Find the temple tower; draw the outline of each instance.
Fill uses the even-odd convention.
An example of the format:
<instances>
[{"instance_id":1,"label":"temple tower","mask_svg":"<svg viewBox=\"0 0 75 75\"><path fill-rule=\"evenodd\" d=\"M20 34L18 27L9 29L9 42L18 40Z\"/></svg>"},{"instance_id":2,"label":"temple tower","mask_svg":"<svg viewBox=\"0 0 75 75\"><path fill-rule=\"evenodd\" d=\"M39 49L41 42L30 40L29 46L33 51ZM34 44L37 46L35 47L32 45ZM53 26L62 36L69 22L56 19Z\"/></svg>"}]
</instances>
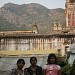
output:
<instances>
[{"instance_id":1,"label":"temple tower","mask_svg":"<svg viewBox=\"0 0 75 75\"><path fill-rule=\"evenodd\" d=\"M38 28L36 24L36 23L32 26L33 32L33 33L38 34Z\"/></svg>"},{"instance_id":2,"label":"temple tower","mask_svg":"<svg viewBox=\"0 0 75 75\"><path fill-rule=\"evenodd\" d=\"M66 26L69 27L75 27L75 0L66 0L65 6L65 10L66 20Z\"/></svg>"}]
</instances>

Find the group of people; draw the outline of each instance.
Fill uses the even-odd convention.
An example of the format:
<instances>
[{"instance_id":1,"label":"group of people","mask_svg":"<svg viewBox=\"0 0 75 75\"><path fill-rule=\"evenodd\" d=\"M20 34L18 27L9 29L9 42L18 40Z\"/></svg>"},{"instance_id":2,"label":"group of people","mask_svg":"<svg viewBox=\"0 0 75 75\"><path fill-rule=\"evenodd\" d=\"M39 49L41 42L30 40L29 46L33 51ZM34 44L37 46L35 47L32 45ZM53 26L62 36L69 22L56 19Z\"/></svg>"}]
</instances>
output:
<instances>
[{"instance_id":1,"label":"group of people","mask_svg":"<svg viewBox=\"0 0 75 75\"><path fill-rule=\"evenodd\" d=\"M38 66L37 63L37 58L35 57L31 57L30 60L30 65L31 63L30 67L26 68L23 70L23 68L25 64L25 63L24 59L19 59L17 62L17 68L16 69L12 69L12 70L9 75L61 75L61 68L58 64L57 66L57 60L56 55L52 53L53 54L50 54L48 55L47 64L46 64L42 67Z\"/></svg>"}]
</instances>

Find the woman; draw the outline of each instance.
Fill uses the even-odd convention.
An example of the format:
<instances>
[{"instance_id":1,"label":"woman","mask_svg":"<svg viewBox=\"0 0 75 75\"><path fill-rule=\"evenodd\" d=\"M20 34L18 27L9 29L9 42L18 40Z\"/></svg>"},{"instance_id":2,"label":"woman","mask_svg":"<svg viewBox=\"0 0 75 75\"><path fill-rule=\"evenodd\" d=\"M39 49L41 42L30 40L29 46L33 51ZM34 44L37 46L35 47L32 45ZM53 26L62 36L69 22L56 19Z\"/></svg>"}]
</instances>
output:
<instances>
[{"instance_id":1,"label":"woman","mask_svg":"<svg viewBox=\"0 0 75 75\"><path fill-rule=\"evenodd\" d=\"M30 75L42 75L42 68L40 66L36 65L37 61L37 58L36 57L32 57L31 56L30 61L31 66L30 67L25 69Z\"/></svg>"},{"instance_id":2,"label":"woman","mask_svg":"<svg viewBox=\"0 0 75 75\"><path fill-rule=\"evenodd\" d=\"M25 61L23 59L19 59L17 62L17 68L16 69L12 69L12 70L9 75L29 75L29 73L28 72L23 70L24 64L25 66Z\"/></svg>"},{"instance_id":3,"label":"woman","mask_svg":"<svg viewBox=\"0 0 75 75\"><path fill-rule=\"evenodd\" d=\"M61 75L60 70L61 69L59 65L57 65L57 60L55 54L49 54L47 61L47 64L43 66L43 75Z\"/></svg>"}]
</instances>

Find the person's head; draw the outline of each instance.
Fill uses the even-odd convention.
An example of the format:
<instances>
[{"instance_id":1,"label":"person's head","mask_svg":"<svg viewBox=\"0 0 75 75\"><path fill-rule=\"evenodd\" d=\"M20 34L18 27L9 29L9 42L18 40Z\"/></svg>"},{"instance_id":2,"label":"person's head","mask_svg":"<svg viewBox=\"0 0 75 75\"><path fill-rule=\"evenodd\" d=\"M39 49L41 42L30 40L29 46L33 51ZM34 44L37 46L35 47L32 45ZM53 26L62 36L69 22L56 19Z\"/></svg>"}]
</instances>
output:
<instances>
[{"instance_id":1,"label":"person's head","mask_svg":"<svg viewBox=\"0 0 75 75\"><path fill-rule=\"evenodd\" d=\"M55 54L51 53L53 54L49 54L48 57L47 61L48 63L49 64L56 64L57 63L57 59Z\"/></svg>"},{"instance_id":2,"label":"person's head","mask_svg":"<svg viewBox=\"0 0 75 75\"><path fill-rule=\"evenodd\" d=\"M22 69L24 67L25 63L24 59L18 59L17 62L17 68Z\"/></svg>"},{"instance_id":3,"label":"person's head","mask_svg":"<svg viewBox=\"0 0 75 75\"><path fill-rule=\"evenodd\" d=\"M34 65L32 66L36 65L37 61L37 58L35 57L31 57L30 60L31 65Z\"/></svg>"}]
</instances>

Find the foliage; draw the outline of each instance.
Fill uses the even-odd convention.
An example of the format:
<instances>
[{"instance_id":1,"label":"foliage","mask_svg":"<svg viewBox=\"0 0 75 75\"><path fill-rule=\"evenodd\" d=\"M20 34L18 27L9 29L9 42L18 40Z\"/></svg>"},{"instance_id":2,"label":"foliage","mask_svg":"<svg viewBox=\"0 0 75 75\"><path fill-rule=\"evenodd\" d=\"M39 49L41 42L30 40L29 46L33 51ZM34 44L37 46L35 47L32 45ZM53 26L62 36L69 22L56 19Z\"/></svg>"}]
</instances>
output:
<instances>
[{"instance_id":1,"label":"foliage","mask_svg":"<svg viewBox=\"0 0 75 75\"><path fill-rule=\"evenodd\" d=\"M66 59L65 57L59 56L57 58L57 64L61 66L59 67L63 67L67 64Z\"/></svg>"},{"instance_id":2,"label":"foliage","mask_svg":"<svg viewBox=\"0 0 75 75\"><path fill-rule=\"evenodd\" d=\"M75 61L74 59L72 66L69 64L68 64L62 68L62 75L75 75Z\"/></svg>"},{"instance_id":3,"label":"foliage","mask_svg":"<svg viewBox=\"0 0 75 75\"><path fill-rule=\"evenodd\" d=\"M69 65L71 64L68 64L62 68L62 75L70 75L70 73L72 68L73 67Z\"/></svg>"},{"instance_id":4,"label":"foliage","mask_svg":"<svg viewBox=\"0 0 75 75\"><path fill-rule=\"evenodd\" d=\"M71 70L71 75L75 75L75 61L74 59L73 64Z\"/></svg>"}]
</instances>

